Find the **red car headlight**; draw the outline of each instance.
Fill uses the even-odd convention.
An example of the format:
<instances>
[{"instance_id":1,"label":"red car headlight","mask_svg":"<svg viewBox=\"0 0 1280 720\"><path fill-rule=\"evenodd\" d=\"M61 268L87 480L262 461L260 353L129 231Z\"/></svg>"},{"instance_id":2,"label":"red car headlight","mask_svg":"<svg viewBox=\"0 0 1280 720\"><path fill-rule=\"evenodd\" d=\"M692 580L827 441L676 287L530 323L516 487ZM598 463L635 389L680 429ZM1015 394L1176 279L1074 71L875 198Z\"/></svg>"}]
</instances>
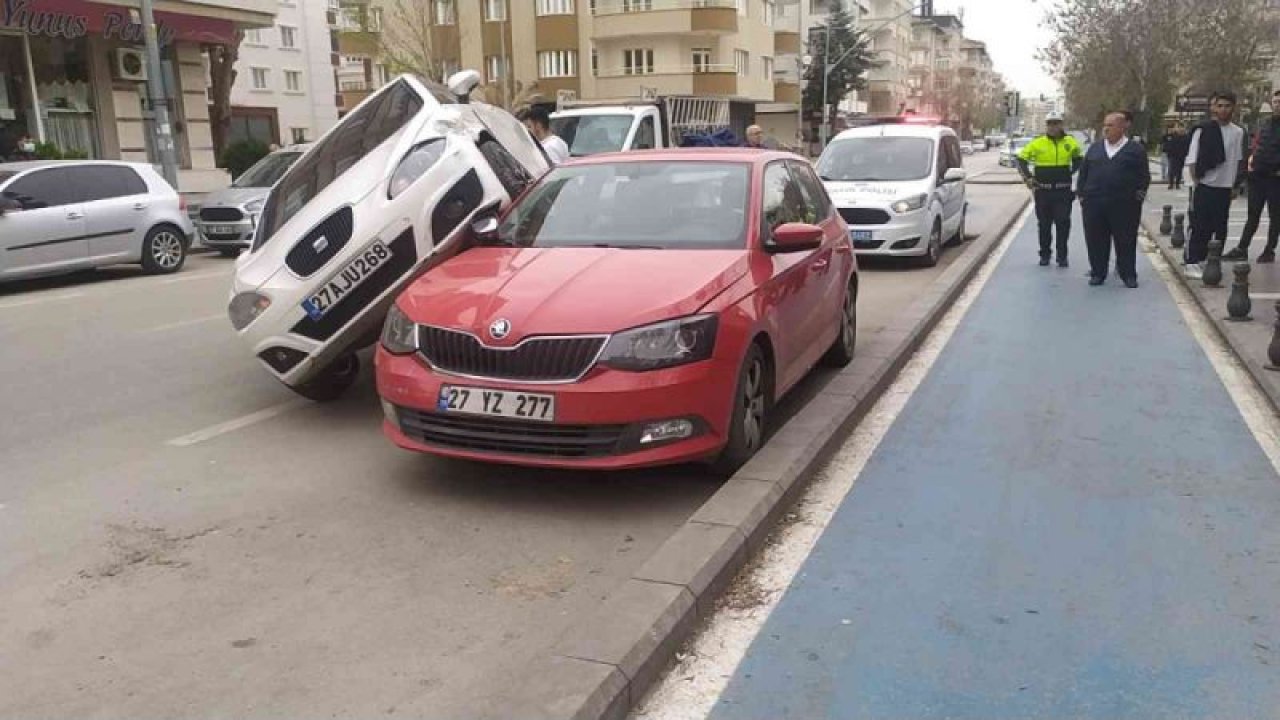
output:
<instances>
[{"instance_id":1,"label":"red car headlight","mask_svg":"<svg viewBox=\"0 0 1280 720\"><path fill-rule=\"evenodd\" d=\"M393 304L389 310L384 325L381 340L383 347L392 354L401 355L413 353L418 349L417 326L397 305Z\"/></svg>"},{"instance_id":2,"label":"red car headlight","mask_svg":"<svg viewBox=\"0 0 1280 720\"><path fill-rule=\"evenodd\" d=\"M599 363L615 369L631 371L645 371L671 367L696 362L710 358L714 350L719 318L715 315L699 315L654 324L614 334L600 355Z\"/></svg>"}]
</instances>

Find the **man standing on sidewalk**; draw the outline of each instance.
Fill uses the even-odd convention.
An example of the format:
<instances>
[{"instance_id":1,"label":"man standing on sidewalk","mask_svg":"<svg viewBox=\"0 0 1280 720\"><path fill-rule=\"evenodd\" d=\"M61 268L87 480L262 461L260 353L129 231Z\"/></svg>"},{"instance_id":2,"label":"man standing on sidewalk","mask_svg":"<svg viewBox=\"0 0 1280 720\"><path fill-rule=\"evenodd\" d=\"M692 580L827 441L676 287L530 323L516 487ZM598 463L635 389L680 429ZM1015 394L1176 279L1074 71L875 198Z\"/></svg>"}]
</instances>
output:
<instances>
[{"instance_id":1,"label":"man standing on sidewalk","mask_svg":"<svg viewBox=\"0 0 1280 720\"><path fill-rule=\"evenodd\" d=\"M1197 265L1206 259L1211 238L1215 235L1226 245L1230 207L1233 190L1243 158L1244 130L1232 122L1237 97L1228 91L1213 94L1211 101L1212 120L1199 126L1192 135L1187 162L1194 186L1192 207L1196 216L1186 250L1185 260L1188 265Z\"/></svg>"},{"instance_id":2,"label":"man standing on sidewalk","mask_svg":"<svg viewBox=\"0 0 1280 720\"><path fill-rule=\"evenodd\" d=\"M1103 130L1104 140L1092 144L1081 165L1077 193L1080 198L1090 266L1090 285L1097 286L1104 284L1109 269L1111 245L1115 245L1117 273L1128 288L1137 288L1136 261L1137 235L1142 209L1151 180L1149 163L1145 150L1127 138L1129 123L1124 113L1115 112L1106 117Z\"/></svg>"},{"instance_id":3,"label":"man standing on sidewalk","mask_svg":"<svg viewBox=\"0 0 1280 720\"><path fill-rule=\"evenodd\" d=\"M1184 127L1181 123L1175 123L1162 140L1162 150L1166 157L1166 167L1168 190L1181 189L1183 181L1183 172L1189 148L1189 138Z\"/></svg>"},{"instance_id":4,"label":"man standing on sidewalk","mask_svg":"<svg viewBox=\"0 0 1280 720\"><path fill-rule=\"evenodd\" d=\"M1046 116L1046 133L1035 138L1020 151L1016 158L1017 168L1027 186L1033 191L1039 232L1040 266L1050 265L1053 230L1057 230L1056 247L1059 267L1068 267L1068 240L1070 233L1072 207L1074 196L1072 192L1072 175L1077 170L1082 159L1082 150L1074 138L1065 134L1062 115L1052 112Z\"/></svg>"},{"instance_id":5,"label":"man standing on sidewalk","mask_svg":"<svg viewBox=\"0 0 1280 720\"><path fill-rule=\"evenodd\" d=\"M1264 205L1268 210L1269 223L1266 246L1257 259L1258 263L1271 263L1275 261L1275 252L1280 233L1280 90L1276 90L1271 98L1272 116L1263 120L1254 140L1252 153L1248 162L1248 217L1238 245L1229 252L1224 254L1223 259L1237 261L1247 260L1249 247L1253 237L1259 226Z\"/></svg>"}]
</instances>

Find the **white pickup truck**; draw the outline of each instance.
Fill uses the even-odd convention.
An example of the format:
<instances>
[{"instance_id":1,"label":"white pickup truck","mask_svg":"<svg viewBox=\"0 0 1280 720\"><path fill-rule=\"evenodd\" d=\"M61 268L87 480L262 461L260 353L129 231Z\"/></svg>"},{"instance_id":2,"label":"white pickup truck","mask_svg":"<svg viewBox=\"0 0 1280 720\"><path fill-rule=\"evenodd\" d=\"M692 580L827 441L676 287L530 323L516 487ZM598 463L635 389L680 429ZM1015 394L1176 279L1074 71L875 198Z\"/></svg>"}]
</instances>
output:
<instances>
[{"instance_id":1,"label":"white pickup truck","mask_svg":"<svg viewBox=\"0 0 1280 720\"><path fill-rule=\"evenodd\" d=\"M734 122L738 105L749 106L726 98L678 96L669 96L650 99L599 101L561 101L551 117L551 130L567 143L571 156L578 157L600 153L678 147L685 145L689 136L708 135L731 129L741 138L742 129Z\"/></svg>"}]
</instances>

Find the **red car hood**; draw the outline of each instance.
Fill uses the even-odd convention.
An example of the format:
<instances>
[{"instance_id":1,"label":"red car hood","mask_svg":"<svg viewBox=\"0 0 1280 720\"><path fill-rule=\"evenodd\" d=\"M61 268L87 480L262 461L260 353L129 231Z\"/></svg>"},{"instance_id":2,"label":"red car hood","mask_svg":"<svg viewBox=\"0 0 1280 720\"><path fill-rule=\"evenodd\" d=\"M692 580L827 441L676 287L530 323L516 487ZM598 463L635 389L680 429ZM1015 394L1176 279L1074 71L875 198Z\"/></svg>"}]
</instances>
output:
<instances>
[{"instance_id":1,"label":"red car hood","mask_svg":"<svg viewBox=\"0 0 1280 720\"><path fill-rule=\"evenodd\" d=\"M699 251L593 248L474 248L434 268L410 286L398 300L400 307L417 323L468 331L492 345L511 345L531 335L607 333L694 313L749 271L747 250ZM510 335L498 342L486 330L499 318L510 322Z\"/></svg>"}]
</instances>

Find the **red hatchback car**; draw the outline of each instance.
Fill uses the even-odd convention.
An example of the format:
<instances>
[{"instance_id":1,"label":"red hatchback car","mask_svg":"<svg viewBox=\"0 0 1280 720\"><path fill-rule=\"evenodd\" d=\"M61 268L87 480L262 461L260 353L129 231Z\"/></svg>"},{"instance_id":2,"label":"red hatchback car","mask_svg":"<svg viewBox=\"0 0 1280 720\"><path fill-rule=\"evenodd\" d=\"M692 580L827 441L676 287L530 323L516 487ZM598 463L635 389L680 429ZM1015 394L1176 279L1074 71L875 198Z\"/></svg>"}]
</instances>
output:
<instances>
[{"instance_id":1,"label":"red hatchback car","mask_svg":"<svg viewBox=\"0 0 1280 720\"><path fill-rule=\"evenodd\" d=\"M388 316L376 358L377 384L385 412L384 432L402 448L454 457L531 466L612 469L708 460L727 473L746 463L764 442L771 406L821 360L842 367L854 356L858 270L847 229L810 165L792 154L719 148L594 156L553 169L517 200L501 220L475 223L478 246L450 258L407 287Z\"/></svg>"}]
</instances>

